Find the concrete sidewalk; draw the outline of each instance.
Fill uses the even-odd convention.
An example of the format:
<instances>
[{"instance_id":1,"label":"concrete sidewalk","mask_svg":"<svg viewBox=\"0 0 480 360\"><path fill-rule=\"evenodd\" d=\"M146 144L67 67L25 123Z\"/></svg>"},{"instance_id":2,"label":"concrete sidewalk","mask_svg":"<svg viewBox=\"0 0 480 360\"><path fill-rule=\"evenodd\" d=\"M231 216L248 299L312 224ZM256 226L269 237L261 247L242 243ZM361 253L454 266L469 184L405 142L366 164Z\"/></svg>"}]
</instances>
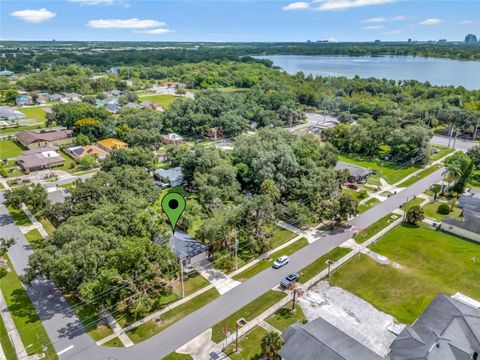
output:
<instances>
[{"instance_id":1,"label":"concrete sidewalk","mask_svg":"<svg viewBox=\"0 0 480 360\"><path fill-rule=\"evenodd\" d=\"M8 337L13 345L15 351L15 355L18 360L28 360L28 356L27 352L16 327L14 321L8 308L4 297L2 292L0 290L0 313L7 332Z\"/></svg>"}]
</instances>

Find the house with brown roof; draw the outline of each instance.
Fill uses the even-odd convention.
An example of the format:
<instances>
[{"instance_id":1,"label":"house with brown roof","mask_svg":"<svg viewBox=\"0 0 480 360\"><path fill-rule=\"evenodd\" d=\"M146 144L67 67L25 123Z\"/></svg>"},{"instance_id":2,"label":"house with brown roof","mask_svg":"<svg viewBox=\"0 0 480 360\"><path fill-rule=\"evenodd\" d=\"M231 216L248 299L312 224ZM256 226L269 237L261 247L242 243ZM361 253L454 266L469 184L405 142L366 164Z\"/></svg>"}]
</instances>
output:
<instances>
[{"instance_id":1,"label":"house with brown roof","mask_svg":"<svg viewBox=\"0 0 480 360\"><path fill-rule=\"evenodd\" d=\"M49 147L37 148L25 151L22 156L18 157L17 160L18 165L22 167L26 171L36 171L41 170L48 169L59 166L63 166L65 162L64 158L57 152L58 147L54 146L47 146Z\"/></svg>"},{"instance_id":2,"label":"house with brown roof","mask_svg":"<svg viewBox=\"0 0 480 360\"><path fill-rule=\"evenodd\" d=\"M61 130L57 131L43 132L26 131L22 131L17 133L16 137L19 142L24 146L30 149L32 149L54 145L59 146L65 145L73 143L75 138L72 130Z\"/></svg>"},{"instance_id":3,"label":"house with brown roof","mask_svg":"<svg viewBox=\"0 0 480 360\"><path fill-rule=\"evenodd\" d=\"M108 152L110 152L116 150L128 148L128 144L116 138L106 138L108 139L104 139L97 142L98 147Z\"/></svg>"}]
</instances>

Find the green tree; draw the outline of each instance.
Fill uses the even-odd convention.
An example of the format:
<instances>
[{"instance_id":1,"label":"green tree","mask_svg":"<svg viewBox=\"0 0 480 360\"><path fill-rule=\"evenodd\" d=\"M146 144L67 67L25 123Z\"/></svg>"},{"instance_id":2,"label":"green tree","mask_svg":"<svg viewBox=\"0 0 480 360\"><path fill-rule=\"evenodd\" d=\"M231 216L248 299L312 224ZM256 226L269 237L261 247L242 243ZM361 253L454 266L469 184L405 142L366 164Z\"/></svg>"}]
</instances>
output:
<instances>
[{"instance_id":1,"label":"green tree","mask_svg":"<svg viewBox=\"0 0 480 360\"><path fill-rule=\"evenodd\" d=\"M414 206L408 208L406 214L406 221L410 224L414 225L418 222L423 220L424 218L424 213L422 208L418 205L414 205Z\"/></svg>"},{"instance_id":2,"label":"green tree","mask_svg":"<svg viewBox=\"0 0 480 360\"><path fill-rule=\"evenodd\" d=\"M284 343L280 335L273 331L267 333L262 339L261 344L262 350L266 358L270 360L275 360L279 359L279 352Z\"/></svg>"},{"instance_id":3,"label":"green tree","mask_svg":"<svg viewBox=\"0 0 480 360\"><path fill-rule=\"evenodd\" d=\"M96 164L96 158L91 155L87 155L80 158L76 161L77 167L82 170L91 168L95 166Z\"/></svg>"}]
</instances>

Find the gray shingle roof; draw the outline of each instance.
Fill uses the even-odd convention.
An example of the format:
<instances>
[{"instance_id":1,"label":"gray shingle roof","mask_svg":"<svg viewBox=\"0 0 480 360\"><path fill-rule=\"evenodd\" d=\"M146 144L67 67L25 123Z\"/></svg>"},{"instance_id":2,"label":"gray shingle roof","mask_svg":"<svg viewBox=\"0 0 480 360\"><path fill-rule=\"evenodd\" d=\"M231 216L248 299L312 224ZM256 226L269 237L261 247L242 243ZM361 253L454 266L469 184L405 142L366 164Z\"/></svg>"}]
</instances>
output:
<instances>
[{"instance_id":1,"label":"gray shingle roof","mask_svg":"<svg viewBox=\"0 0 480 360\"><path fill-rule=\"evenodd\" d=\"M432 360L469 360L474 352L480 352L480 310L444 295L438 295L411 327L406 327L392 344L389 359L394 360L415 360L419 359Z\"/></svg>"},{"instance_id":2,"label":"gray shingle roof","mask_svg":"<svg viewBox=\"0 0 480 360\"><path fill-rule=\"evenodd\" d=\"M335 170L343 170L345 169L349 171L352 176L359 177L363 177L368 176L371 172L371 170L355 165L338 161L335 167Z\"/></svg>"},{"instance_id":3,"label":"gray shingle roof","mask_svg":"<svg viewBox=\"0 0 480 360\"><path fill-rule=\"evenodd\" d=\"M169 180L169 182L172 182L183 181L183 172L182 167L173 167L175 168L165 169L158 169L154 171L155 175L160 178L165 178Z\"/></svg>"},{"instance_id":4,"label":"gray shingle roof","mask_svg":"<svg viewBox=\"0 0 480 360\"><path fill-rule=\"evenodd\" d=\"M280 352L280 356L286 360L296 360L300 359L305 360L382 360L383 358L369 349L365 346L322 318L318 318L304 325L298 323L291 326L281 335L285 338L285 343Z\"/></svg>"},{"instance_id":5,"label":"gray shingle roof","mask_svg":"<svg viewBox=\"0 0 480 360\"><path fill-rule=\"evenodd\" d=\"M205 252L208 251L208 248L197 240L192 237L185 232L177 229L174 234L169 240L171 248L178 258L190 258Z\"/></svg>"}]
</instances>

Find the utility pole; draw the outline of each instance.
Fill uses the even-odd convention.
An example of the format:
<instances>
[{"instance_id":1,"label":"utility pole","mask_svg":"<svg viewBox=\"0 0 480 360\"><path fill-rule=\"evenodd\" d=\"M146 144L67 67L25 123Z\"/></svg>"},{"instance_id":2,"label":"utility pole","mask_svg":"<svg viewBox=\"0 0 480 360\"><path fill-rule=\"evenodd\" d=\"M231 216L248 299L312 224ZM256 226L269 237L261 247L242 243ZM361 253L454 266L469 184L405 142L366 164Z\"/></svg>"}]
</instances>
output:
<instances>
[{"instance_id":1,"label":"utility pole","mask_svg":"<svg viewBox=\"0 0 480 360\"><path fill-rule=\"evenodd\" d=\"M180 275L181 279L182 293L182 298L186 297L185 296L184 284L183 271L183 259L185 258L180 257Z\"/></svg>"},{"instance_id":2,"label":"utility pole","mask_svg":"<svg viewBox=\"0 0 480 360\"><path fill-rule=\"evenodd\" d=\"M238 270L238 238L235 238L235 251L234 249L235 255L235 270Z\"/></svg>"},{"instance_id":3,"label":"utility pole","mask_svg":"<svg viewBox=\"0 0 480 360\"><path fill-rule=\"evenodd\" d=\"M476 139L477 134L479 125L480 125L480 116L478 119L477 117L477 122L475 128L473 136L473 141L477 140Z\"/></svg>"},{"instance_id":4,"label":"utility pole","mask_svg":"<svg viewBox=\"0 0 480 360\"><path fill-rule=\"evenodd\" d=\"M235 352L238 352L238 324L236 324L235 329L235 335L236 333L235 338L236 336L235 343Z\"/></svg>"},{"instance_id":5,"label":"utility pole","mask_svg":"<svg viewBox=\"0 0 480 360\"><path fill-rule=\"evenodd\" d=\"M453 146L453 149L455 149L457 139L458 133L457 129L456 131L455 129L455 134Z\"/></svg>"},{"instance_id":6,"label":"utility pole","mask_svg":"<svg viewBox=\"0 0 480 360\"><path fill-rule=\"evenodd\" d=\"M452 124L452 128L451 126L450 132L449 139L447 147L448 149L450 146L451 140L453 135L453 131L454 127L453 126L453 122Z\"/></svg>"}]
</instances>

